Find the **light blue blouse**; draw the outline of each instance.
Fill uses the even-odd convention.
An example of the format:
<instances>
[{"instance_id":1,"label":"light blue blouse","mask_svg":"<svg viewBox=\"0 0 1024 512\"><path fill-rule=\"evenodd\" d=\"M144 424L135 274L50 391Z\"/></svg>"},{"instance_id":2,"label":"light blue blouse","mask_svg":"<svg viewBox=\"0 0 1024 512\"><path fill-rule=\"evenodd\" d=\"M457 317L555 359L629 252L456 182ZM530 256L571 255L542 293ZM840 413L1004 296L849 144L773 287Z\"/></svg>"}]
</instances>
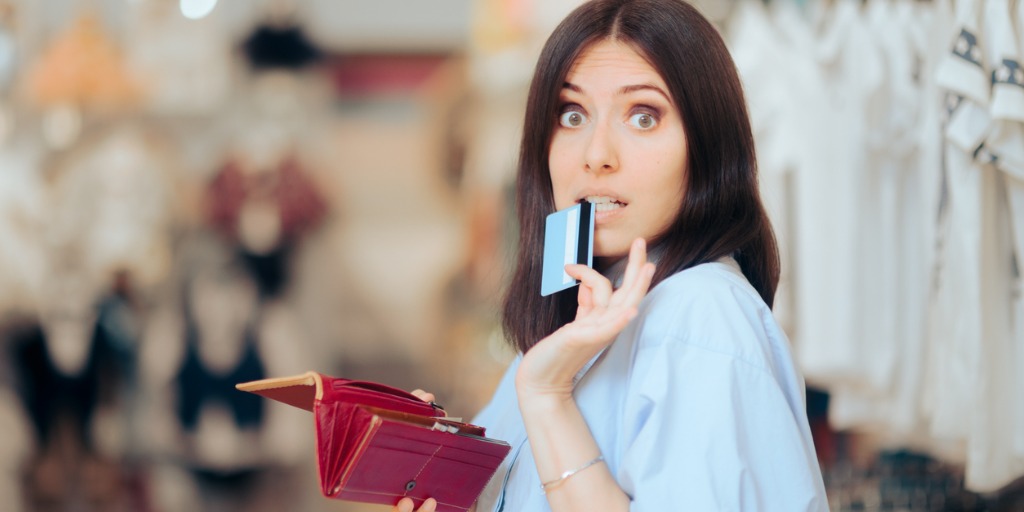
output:
<instances>
[{"instance_id":1,"label":"light blue blouse","mask_svg":"<svg viewBox=\"0 0 1024 512\"><path fill-rule=\"evenodd\" d=\"M794 365L787 339L768 308L730 257L679 272L652 289L640 304L639 313L614 342L580 374L574 393L576 402L620 487L631 499L633 511L691 510L700 511L822 511L828 506L805 411L804 383ZM489 436L510 442L512 450L480 498L477 511L533 512L549 511L520 414L513 380L519 361L513 361L492 399L473 422L486 427Z\"/></svg>"}]
</instances>

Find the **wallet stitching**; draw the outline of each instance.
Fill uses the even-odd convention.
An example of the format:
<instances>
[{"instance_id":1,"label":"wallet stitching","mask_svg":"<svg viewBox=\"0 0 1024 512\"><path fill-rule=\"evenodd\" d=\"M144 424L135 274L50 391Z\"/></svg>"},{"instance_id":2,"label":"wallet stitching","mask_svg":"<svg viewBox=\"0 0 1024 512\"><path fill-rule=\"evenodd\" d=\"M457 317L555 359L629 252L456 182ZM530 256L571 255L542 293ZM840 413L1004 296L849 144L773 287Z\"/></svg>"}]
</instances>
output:
<instances>
[{"instance_id":1,"label":"wallet stitching","mask_svg":"<svg viewBox=\"0 0 1024 512\"><path fill-rule=\"evenodd\" d=\"M426 468L443 446L444 445L439 445L424 464L413 478L412 481L416 481L422 472ZM408 496L409 490L407 490L403 496Z\"/></svg>"},{"instance_id":2,"label":"wallet stitching","mask_svg":"<svg viewBox=\"0 0 1024 512\"><path fill-rule=\"evenodd\" d=\"M397 497L408 497L408 491L401 494L390 492L381 492L369 490L358 490L358 494L366 494ZM428 460L414 477L413 480L416 480L429 463L444 446L438 446ZM443 505L453 507L462 510L470 510L455 503L438 500L438 505ZM489 481L497 473L500 468L500 465L490 472Z\"/></svg>"}]
</instances>

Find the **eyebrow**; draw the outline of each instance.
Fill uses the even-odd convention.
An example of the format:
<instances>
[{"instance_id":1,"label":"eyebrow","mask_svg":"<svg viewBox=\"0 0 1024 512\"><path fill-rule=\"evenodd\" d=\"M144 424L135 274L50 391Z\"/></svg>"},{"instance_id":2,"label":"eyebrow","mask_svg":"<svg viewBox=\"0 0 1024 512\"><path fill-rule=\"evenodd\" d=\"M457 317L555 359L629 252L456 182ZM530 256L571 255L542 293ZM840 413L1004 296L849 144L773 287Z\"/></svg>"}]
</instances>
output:
<instances>
[{"instance_id":1,"label":"eyebrow","mask_svg":"<svg viewBox=\"0 0 1024 512\"><path fill-rule=\"evenodd\" d=\"M645 90L651 90L663 96L666 100L671 101L667 94L659 87L652 84L647 83L643 84L637 84L624 86L617 91L616 95L623 95ZM567 82L563 84L563 89L567 89L583 95L583 89L577 85Z\"/></svg>"}]
</instances>

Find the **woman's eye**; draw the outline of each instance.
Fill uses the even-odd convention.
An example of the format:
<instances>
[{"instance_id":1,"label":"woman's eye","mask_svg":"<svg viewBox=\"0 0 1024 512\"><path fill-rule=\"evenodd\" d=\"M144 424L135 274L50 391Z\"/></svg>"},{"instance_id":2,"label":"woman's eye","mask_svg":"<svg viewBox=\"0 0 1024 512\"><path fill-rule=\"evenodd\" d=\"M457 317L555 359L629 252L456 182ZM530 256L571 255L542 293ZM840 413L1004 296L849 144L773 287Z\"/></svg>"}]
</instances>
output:
<instances>
[{"instance_id":1,"label":"woman's eye","mask_svg":"<svg viewBox=\"0 0 1024 512\"><path fill-rule=\"evenodd\" d=\"M582 113L575 110L567 110L561 114L559 121L561 126L566 127L578 127L585 123L587 117Z\"/></svg>"},{"instance_id":2,"label":"woman's eye","mask_svg":"<svg viewBox=\"0 0 1024 512\"><path fill-rule=\"evenodd\" d=\"M629 118L629 123L634 126L641 129L650 129L656 126L657 121L653 115L649 113L636 113Z\"/></svg>"}]
</instances>

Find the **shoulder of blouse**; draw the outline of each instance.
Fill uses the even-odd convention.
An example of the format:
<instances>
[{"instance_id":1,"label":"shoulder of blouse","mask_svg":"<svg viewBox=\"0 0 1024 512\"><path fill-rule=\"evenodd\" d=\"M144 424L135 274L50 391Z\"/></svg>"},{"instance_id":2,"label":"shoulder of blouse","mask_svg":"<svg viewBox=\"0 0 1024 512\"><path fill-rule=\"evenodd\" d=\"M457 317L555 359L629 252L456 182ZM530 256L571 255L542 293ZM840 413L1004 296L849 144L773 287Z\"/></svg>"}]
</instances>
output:
<instances>
[{"instance_id":1,"label":"shoulder of blouse","mask_svg":"<svg viewBox=\"0 0 1024 512\"><path fill-rule=\"evenodd\" d=\"M742 274L733 258L724 258L717 261L696 266L673 275L663 281L650 291L640 306L636 333L638 348L680 343L721 353L727 353L762 366L767 345L786 339L775 321L769 308Z\"/></svg>"}]
</instances>

